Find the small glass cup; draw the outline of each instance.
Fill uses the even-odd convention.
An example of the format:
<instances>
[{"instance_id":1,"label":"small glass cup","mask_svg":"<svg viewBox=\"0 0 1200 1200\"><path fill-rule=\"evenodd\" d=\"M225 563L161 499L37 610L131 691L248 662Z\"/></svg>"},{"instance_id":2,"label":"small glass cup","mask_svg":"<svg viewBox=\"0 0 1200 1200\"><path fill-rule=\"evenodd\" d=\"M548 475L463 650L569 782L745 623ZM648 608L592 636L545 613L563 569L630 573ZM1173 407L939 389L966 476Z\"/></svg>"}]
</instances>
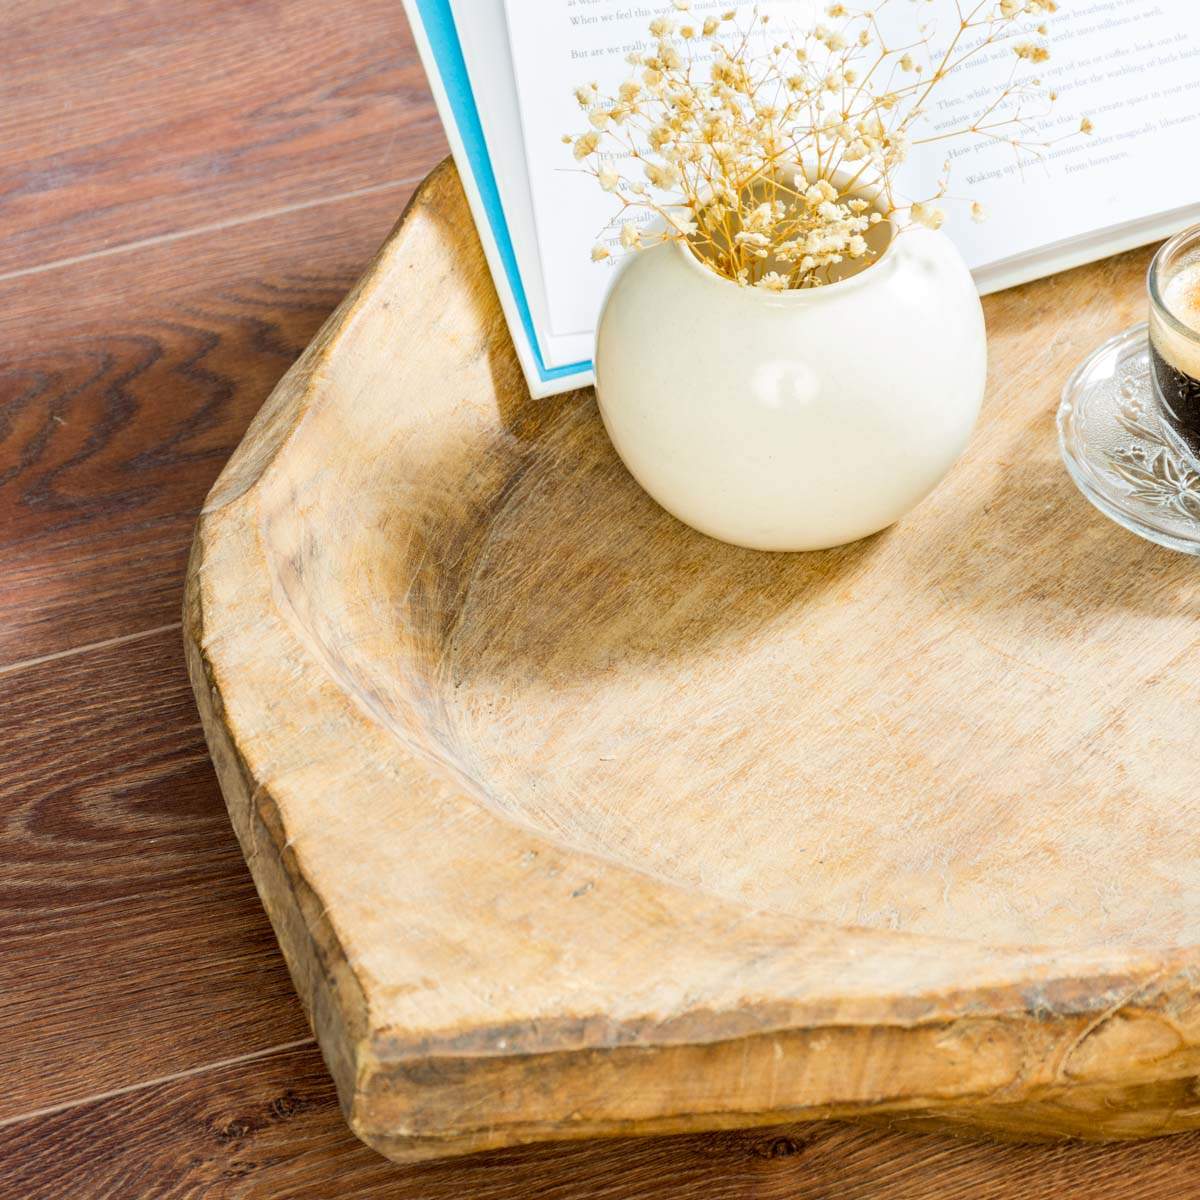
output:
<instances>
[{"instance_id":1,"label":"small glass cup","mask_svg":"<svg viewBox=\"0 0 1200 1200\"><path fill-rule=\"evenodd\" d=\"M1178 551L1200 556L1200 327L1200 224L1176 234L1159 249L1148 271L1149 321L1126 330L1095 349L1074 371L1064 387L1058 418L1060 452L1066 468L1083 495L1105 515L1141 537Z\"/></svg>"},{"instance_id":2,"label":"small glass cup","mask_svg":"<svg viewBox=\"0 0 1200 1200\"><path fill-rule=\"evenodd\" d=\"M1165 436L1171 445L1192 469L1200 473L1200 330L1180 319L1179 312L1195 313L1195 323L1200 325L1200 224L1180 232L1164 244L1155 255L1148 272L1150 361L1154 396Z\"/></svg>"}]
</instances>

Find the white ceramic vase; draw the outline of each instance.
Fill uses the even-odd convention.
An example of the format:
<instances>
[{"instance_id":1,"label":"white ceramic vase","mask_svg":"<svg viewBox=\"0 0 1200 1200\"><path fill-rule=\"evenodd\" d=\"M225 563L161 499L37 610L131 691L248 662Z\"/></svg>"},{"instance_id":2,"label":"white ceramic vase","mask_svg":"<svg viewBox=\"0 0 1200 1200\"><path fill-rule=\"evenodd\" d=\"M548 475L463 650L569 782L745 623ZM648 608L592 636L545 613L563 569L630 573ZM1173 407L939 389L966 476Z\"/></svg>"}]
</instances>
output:
<instances>
[{"instance_id":1,"label":"white ceramic vase","mask_svg":"<svg viewBox=\"0 0 1200 1200\"><path fill-rule=\"evenodd\" d=\"M979 411L986 375L986 342L981 306L969 272L949 237L917 226L897 234L877 262L854 276L820 288L780 293L740 287L718 276L676 242L632 254L612 286L599 324L595 362L599 408L612 442L634 477L664 508L694 528L726 542L763 550L811 550L850 542L887 527L910 510L944 477L964 449Z\"/></svg>"}]
</instances>

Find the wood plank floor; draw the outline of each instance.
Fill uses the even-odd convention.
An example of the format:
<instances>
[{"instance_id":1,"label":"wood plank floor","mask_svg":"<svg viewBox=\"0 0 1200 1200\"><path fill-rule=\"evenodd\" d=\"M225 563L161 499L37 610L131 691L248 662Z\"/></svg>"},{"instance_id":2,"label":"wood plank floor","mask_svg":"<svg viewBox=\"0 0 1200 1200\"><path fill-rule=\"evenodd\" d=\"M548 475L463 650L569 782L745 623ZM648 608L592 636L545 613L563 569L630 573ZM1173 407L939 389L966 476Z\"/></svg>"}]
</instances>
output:
<instances>
[{"instance_id":1,"label":"wood plank floor","mask_svg":"<svg viewBox=\"0 0 1200 1200\"><path fill-rule=\"evenodd\" d=\"M398 0L215 0L186 5L140 0L7 0L0 12L0 798L0 1199L188 1197L626 1200L836 1200L1200 1197L1200 1134L1128 1146L1001 1146L835 1124L654 1140L557 1145L401 1170L359 1145L347 1131L225 816L186 683L178 626L182 571L196 509L254 412L383 240L415 183L446 150Z\"/></svg>"},{"instance_id":2,"label":"wood plank floor","mask_svg":"<svg viewBox=\"0 0 1200 1200\"><path fill-rule=\"evenodd\" d=\"M0 7L5 67L0 74L0 207L4 221L0 250L0 277L151 239L238 220L410 177L414 169L440 158L444 143L400 4L392 0L363 0L334 4L318 0L212 0L187 4L132 0L10 0Z\"/></svg>"},{"instance_id":3,"label":"wood plank floor","mask_svg":"<svg viewBox=\"0 0 1200 1200\"><path fill-rule=\"evenodd\" d=\"M191 235L0 282L0 521L0 550L7 568L0 575L0 667L178 620L186 551L197 507L251 417L383 240L412 189L405 180L373 192ZM428 157L415 157L409 171L417 177L428 164Z\"/></svg>"}]
</instances>

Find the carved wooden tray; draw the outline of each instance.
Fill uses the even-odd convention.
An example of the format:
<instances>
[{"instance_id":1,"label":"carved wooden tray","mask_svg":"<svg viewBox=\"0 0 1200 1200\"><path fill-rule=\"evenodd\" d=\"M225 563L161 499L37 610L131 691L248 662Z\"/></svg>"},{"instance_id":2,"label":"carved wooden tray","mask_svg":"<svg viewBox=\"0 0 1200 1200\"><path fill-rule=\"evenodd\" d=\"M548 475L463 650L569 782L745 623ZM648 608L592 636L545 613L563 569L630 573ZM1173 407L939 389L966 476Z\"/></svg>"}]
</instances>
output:
<instances>
[{"instance_id":1,"label":"carved wooden tray","mask_svg":"<svg viewBox=\"0 0 1200 1200\"><path fill-rule=\"evenodd\" d=\"M444 164L427 182L369 271L270 399L206 502L189 571L185 629L195 690L235 828L356 1133L387 1155L407 1160L541 1139L685 1130L838 1115L938 1122L1024 1135L1144 1136L1200 1125L1200 844L1195 770L1200 737L1196 564L1127 535L1078 497L1057 458L1052 417L1060 381L1090 345L1138 315L1142 253L989 300L994 375L981 429L964 461L934 496L891 531L837 552L779 557L734 549L689 531L644 496L612 454L588 393L528 400L453 167Z\"/></svg>"}]
</instances>

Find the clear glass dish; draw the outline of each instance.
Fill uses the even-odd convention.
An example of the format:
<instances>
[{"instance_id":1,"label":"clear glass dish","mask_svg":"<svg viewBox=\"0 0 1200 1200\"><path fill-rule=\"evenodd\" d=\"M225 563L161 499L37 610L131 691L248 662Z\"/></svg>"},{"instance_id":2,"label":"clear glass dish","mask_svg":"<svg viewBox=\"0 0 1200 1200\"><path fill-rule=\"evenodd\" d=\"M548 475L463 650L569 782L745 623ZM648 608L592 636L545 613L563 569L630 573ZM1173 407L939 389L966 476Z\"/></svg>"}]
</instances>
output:
<instances>
[{"instance_id":1,"label":"clear glass dish","mask_svg":"<svg viewBox=\"0 0 1200 1200\"><path fill-rule=\"evenodd\" d=\"M1180 426L1189 405L1200 401L1200 333L1181 322L1164 301L1171 280L1200 261L1200 225L1166 242L1153 259L1148 276L1150 321L1131 328L1104 343L1083 361L1066 383L1058 414L1060 450L1067 469L1084 496L1107 516L1141 537L1178 551L1200 556L1200 463L1189 446L1197 444L1196 435L1180 436Z\"/></svg>"}]
</instances>

